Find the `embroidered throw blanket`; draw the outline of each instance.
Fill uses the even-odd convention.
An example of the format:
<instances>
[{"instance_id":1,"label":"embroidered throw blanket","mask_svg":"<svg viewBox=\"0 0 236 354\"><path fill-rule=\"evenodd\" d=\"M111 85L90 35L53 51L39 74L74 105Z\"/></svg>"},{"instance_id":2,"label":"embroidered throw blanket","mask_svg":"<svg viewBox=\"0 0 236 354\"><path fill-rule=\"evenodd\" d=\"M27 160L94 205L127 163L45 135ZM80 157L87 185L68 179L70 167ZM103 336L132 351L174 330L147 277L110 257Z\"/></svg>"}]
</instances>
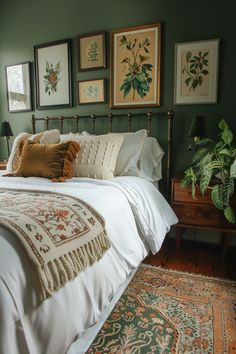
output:
<instances>
[{"instance_id":1,"label":"embroidered throw blanket","mask_svg":"<svg viewBox=\"0 0 236 354\"><path fill-rule=\"evenodd\" d=\"M35 191L4 189L0 189L0 223L12 231L16 237L20 240L37 270L41 286L43 299L45 299L51 295L53 291L58 289L62 286L69 280L74 279L78 274L96 261L100 259L110 246L110 242L106 233L104 219L89 205L78 198L56 193Z\"/></svg>"}]
</instances>

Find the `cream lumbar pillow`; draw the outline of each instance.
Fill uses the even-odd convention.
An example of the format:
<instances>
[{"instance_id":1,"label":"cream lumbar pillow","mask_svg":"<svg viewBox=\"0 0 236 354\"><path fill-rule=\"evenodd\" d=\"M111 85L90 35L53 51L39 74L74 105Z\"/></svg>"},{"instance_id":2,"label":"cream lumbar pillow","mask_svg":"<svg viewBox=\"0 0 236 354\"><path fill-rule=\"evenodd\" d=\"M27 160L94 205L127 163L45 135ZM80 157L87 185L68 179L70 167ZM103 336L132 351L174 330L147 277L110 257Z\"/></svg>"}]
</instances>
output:
<instances>
[{"instance_id":1,"label":"cream lumbar pillow","mask_svg":"<svg viewBox=\"0 0 236 354\"><path fill-rule=\"evenodd\" d=\"M113 178L115 169L117 156L124 138L123 134L108 134L110 135L90 136L81 136L71 135L65 140L72 140L78 142L80 146L80 150L78 153L74 162L74 175L78 177L84 177L102 179L106 179Z\"/></svg>"}]
</instances>

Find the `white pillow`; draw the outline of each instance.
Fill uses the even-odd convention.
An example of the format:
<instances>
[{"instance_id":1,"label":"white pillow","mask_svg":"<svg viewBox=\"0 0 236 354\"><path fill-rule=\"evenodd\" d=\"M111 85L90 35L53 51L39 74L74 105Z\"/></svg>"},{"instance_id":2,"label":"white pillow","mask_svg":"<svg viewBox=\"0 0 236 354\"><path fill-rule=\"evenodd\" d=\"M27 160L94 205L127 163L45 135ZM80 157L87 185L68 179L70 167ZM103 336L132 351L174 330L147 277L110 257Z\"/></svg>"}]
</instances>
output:
<instances>
[{"instance_id":1,"label":"white pillow","mask_svg":"<svg viewBox=\"0 0 236 354\"><path fill-rule=\"evenodd\" d=\"M140 157L139 164L140 177L142 177L149 180L153 182L156 181L160 180L162 177L162 160L164 153L163 149L162 148L155 137L146 137L144 143Z\"/></svg>"},{"instance_id":2,"label":"white pillow","mask_svg":"<svg viewBox=\"0 0 236 354\"><path fill-rule=\"evenodd\" d=\"M55 144L59 142L60 140L60 133L58 129L51 129L53 130L48 130L44 132L43 133L42 138L41 136L40 143L43 144Z\"/></svg>"},{"instance_id":3,"label":"white pillow","mask_svg":"<svg viewBox=\"0 0 236 354\"><path fill-rule=\"evenodd\" d=\"M116 162L115 172L115 176L123 176L127 175L132 176L139 176L144 178L153 182L162 179L162 159L164 152L156 138L152 137L147 137L147 131L144 129L136 132L123 133L124 139L118 154ZM87 137L96 136L91 134L86 131L81 132L81 136ZM69 133L66 137L71 139L75 136L78 136L78 134ZM122 133L108 133L115 135Z\"/></svg>"},{"instance_id":4,"label":"white pillow","mask_svg":"<svg viewBox=\"0 0 236 354\"><path fill-rule=\"evenodd\" d=\"M124 133L124 139L118 154L116 166L115 171L115 176L126 176L124 175L133 176L139 176L138 163L141 153L145 139L147 135L147 130L143 129L136 132ZM116 133L119 134L121 133Z\"/></svg>"},{"instance_id":5,"label":"white pillow","mask_svg":"<svg viewBox=\"0 0 236 354\"><path fill-rule=\"evenodd\" d=\"M123 134L111 134L96 136L81 136L74 134L69 134L69 136L65 138L61 137L61 141L66 141L70 140L78 142L80 145L80 150L78 153L74 163L74 175L78 177L85 177L101 179L108 179L114 177L114 172L118 153L124 138Z\"/></svg>"}]
</instances>

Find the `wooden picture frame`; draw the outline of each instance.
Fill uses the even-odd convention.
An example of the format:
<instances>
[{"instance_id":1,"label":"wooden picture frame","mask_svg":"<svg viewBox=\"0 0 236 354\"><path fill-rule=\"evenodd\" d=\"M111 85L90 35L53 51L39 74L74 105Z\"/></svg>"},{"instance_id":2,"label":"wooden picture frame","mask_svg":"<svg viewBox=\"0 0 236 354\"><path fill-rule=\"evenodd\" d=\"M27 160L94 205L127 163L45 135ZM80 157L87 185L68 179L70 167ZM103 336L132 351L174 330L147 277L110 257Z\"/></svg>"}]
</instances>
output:
<instances>
[{"instance_id":1,"label":"wooden picture frame","mask_svg":"<svg viewBox=\"0 0 236 354\"><path fill-rule=\"evenodd\" d=\"M31 79L30 75L31 73L30 62L26 62L13 65L9 65L5 67L6 77L7 90L7 94L8 112L20 112L31 111L32 109L31 83Z\"/></svg>"},{"instance_id":2,"label":"wooden picture frame","mask_svg":"<svg viewBox=\"0 0 236 354\"><path fill-rule=\"evenodd\" d=\"M106 69L106 36L104 31L99 32L91 33L79 36L78 36L77 40L78 54L78 71L85 71L102 69Z\"/></svg>"},{"instance_id":3,"label":"wooden picture frame","mask_svg":"<svg viewBox=\"0 0 236 354\"><path fill-rule=\"evenodd\" d=\"M36 101L37 109L65 108L72 106L72 97L71 74L71 39L66 39L34 46L35 66L36 90Z\"/></svg>"},{"instance_id":4,"label":"wooden picture frame","mask_svg":"<svg viewBox=\"0 0 236 354\"><path fill-rule=\"evenodd\" d=\"M110 108L124 108L155 107L160 106L160 75L161 69L160 65L161 53L161 23L152 24L115 30L111 32L110 41L110 51L111 71L110 75L111 79L110 84Z\"/></svg>"},{"instance_id":5,"label":"wooden picture frame","mask_svg":"<svg viewBox=\"0 0 236 354\"><path fill-rule=\"evenodd\" d=\"M88 104L105 103L105 79L94 79L92 80L82 80L78 81L78 104L80 105L84 104Z\"/></svg>"},{"instance_id":6,"label":"wooden picture frame","mask_svg":"<svg viewBox=\"0 0 236 354\"><path fill-rule=\"evenodd\" d=\"M177 43L175 46L175 65L174 104L202 104L217 103L218 72L219 44L219 39L212 39L214 40L194 41L195 42Z\"/></svg>"}]
</instances>

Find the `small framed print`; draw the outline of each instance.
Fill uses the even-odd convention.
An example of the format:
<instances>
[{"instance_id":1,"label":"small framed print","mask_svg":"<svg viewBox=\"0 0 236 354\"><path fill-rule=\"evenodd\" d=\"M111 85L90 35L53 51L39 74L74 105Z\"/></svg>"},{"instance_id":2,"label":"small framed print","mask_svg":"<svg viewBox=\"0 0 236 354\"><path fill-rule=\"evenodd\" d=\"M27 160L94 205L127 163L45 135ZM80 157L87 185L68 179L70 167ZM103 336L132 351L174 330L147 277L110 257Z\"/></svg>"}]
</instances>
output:
<instances>
[{"instance_id":1,"label":"small framed print","mask_svg":"<svg viewBox=\"0 0 236 354\"><path fill-rule=\"evenodd\" d=\"M100 103L104 103L105 101L105 79L95 79L93 80L84 80L78 81L78 104L87 104Z\"/></svg>"},{"instance_id":2,"label":"small framed print","mask_svg":"<svg viewBox=\"0 0 236 354\"><path fill-rule=\"evenodd\" d=\"M31 111L32 109L31 91L30 68L30 62L27 62L18 64L6 66L6 72L7 92L8 112L18 112Z\"/></svg>"},{"instance_id":3,"label":"small framed print","mask_svg":"<svg viewBox=\"0 0 236 354\"><path fill-rule=\"evenodd\" d=\"M36 101L38 109L63 108L70 107L72 106L72 102L71 71L71 39L67 39L38 45L34 47L35 63L36 85Z\"/></svg>"},{"instance_id":4,"label":"small framed print","mask_svg":"<svg viewBox=\"0 0 236 354\"><path fill-rule=\"evenodd\" d=\"M175 79L174 102L176 104L200 104L217 103L218 72L219 43L219 39L215 39L213 40L209 40L181 43L177 43L175 46Z\"/></svg>"},{"instance_id":5,"label":"small framed print","mask_svg":"<svg viewBox=\"0 0 236 354\"><path fill-rule=\"evenodd\" d=\"M84 71L102 69L106 69L106 47L105 32L95 32L97 33L86 34L78 37L78 71Z\"/></svg>"}]
</instances>

